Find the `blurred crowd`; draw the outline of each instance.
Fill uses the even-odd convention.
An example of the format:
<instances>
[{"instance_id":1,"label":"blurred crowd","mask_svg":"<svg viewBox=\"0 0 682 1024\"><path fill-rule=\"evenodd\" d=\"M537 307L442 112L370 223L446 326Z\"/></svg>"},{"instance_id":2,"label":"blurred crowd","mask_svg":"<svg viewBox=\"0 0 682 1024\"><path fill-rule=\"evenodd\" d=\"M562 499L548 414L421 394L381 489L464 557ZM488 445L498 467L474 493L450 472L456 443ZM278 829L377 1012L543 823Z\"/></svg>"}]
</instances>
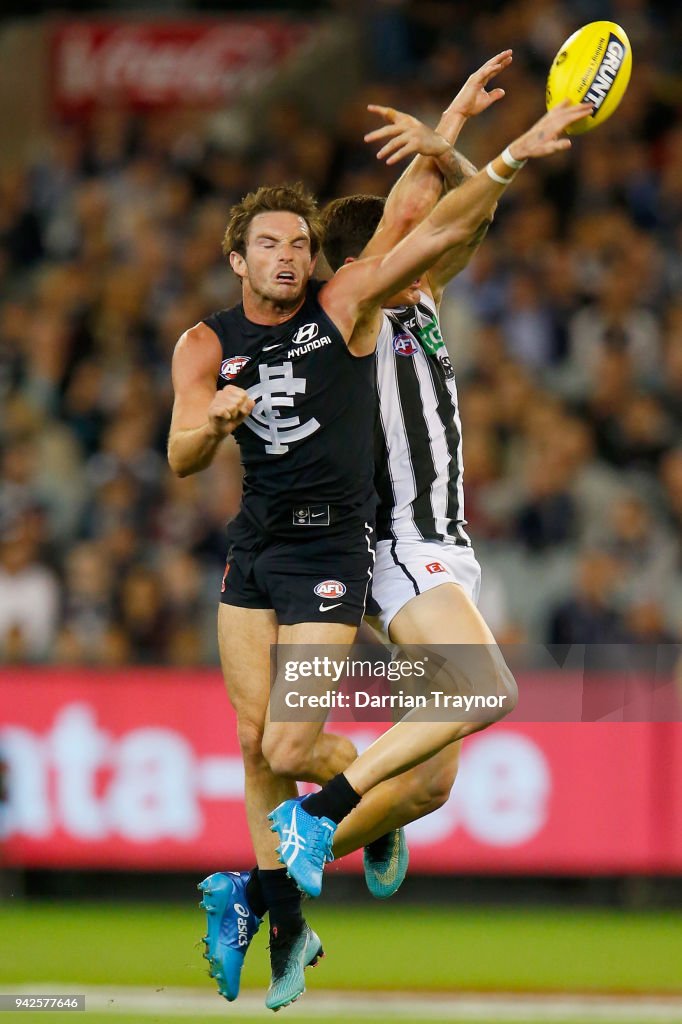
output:
<instances>
[{"instance_id":1,"label":"blurred crowd","mask_svg":"<svg viewBox=\"0 0 682 1024\"><path fill-rule=\"evenodd\" d=\"M238 288L219 251L229 207L253 186L302 179L324 200L353 192L386 193L396 176L361 139L373 122L366 102L389 103L433 123L474 68L502 48L514 47L514 65L504 76L505 99L464 128L458 147L480 166L542 113L546 70L561 41L583 22L607 16L627 27L636 57L632 82L619 112L598 131L576 140L570 153L528 165L502 201L488 237L469 268L448 287L443 306L443 329L458 375L464 434L466 515L484 573L482 607L500 641L678 643L682 636L682 83L678 60L682 38L680 12L637 1L480 4L377 1L366 8L367 80L361 91L335 112L333 126L316 124L303 104L276 102L245 148L220 147L172 112L133 117L123 111L101 110L84 123L57 126L31 162L0 176L0 660L96 665L213 663L215 614L225 555L225 523L239 508L240 478L236 447L227 442L211 470L181 481L172 477L164 456L173 395L169 371L173 347L184 329L238 299Z\"/></svg>"}]
</instances>

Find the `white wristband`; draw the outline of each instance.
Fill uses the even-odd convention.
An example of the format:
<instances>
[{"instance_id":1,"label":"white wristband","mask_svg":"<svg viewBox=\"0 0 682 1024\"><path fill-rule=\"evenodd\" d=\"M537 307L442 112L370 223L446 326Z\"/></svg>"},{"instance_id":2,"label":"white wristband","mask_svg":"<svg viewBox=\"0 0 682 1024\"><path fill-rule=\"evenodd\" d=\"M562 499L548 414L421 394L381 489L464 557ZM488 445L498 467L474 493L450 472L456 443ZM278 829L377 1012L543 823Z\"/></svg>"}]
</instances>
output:
<instances>
[{"instance_id":1,"label":"white wristband","mask_svg":"<svg viewBox=\"0 0 682 1024\"><path fill-rule=\"evenodd\" d=\"M526 164L527 160L518 160L512 156L509 147L506 147L501 155L502 159L507 166L515 170L519 170Z\"/></svg>"},{"instance_id":2,"label":"white wristband","mask_svg":"<svg viewBox=\"0 0 682 1024\"><path fill-rule=\"evenodd\" d=\"M490 178L494 181L500 184L504 185L508 185L513 179L514 175L510 177L506 178L497 174L493 169L491 163L486 164L486 171Z\"/></svg>"}]
</instances>

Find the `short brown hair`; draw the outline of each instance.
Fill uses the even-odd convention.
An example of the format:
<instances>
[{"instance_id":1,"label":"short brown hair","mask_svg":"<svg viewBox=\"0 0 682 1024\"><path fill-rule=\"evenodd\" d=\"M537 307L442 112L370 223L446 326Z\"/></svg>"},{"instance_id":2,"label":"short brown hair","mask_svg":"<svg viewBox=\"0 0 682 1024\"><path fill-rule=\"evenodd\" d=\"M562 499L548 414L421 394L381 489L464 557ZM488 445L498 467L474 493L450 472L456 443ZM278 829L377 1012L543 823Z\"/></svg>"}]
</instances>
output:
<instances>
[{"instance_id":1,"label":"short brown hair","mask_svg":"<svg viewBox=\"0 0 682 1024\"><path fill-rule=\"evenodd\" d=\"M251 222L257 214L269 212L290 212L302 217L306 222L310 230L311 254L315 255L320 248L321 236L320 216L317 202L313 195L300 182L291 185L271 186L262 186L244 196L240 203L234 205L231 209L221 249L226 257L234 250L245 257L247 233Z\"/></svg>"},{"instance_id":2,"label":"short brown hair","mask_svg":"<svg viewBox=\"0 0 682 1024\"><path fill-rule=\"evenodd\" d=\"M335 200L327 205L322 215L323 238L323 251L329 265L335 273L348 257L359 257L374 234L383 214L385 203L384 197L359 194Z\"/></svg>"}]
</instances>

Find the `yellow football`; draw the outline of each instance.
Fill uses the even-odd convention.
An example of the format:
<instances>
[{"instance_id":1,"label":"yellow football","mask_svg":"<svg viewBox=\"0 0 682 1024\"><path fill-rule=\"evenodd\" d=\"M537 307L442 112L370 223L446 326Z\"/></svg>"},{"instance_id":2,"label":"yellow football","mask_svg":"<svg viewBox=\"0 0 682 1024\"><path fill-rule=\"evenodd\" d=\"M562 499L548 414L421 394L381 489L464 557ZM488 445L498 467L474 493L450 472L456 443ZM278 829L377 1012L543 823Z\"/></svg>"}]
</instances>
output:
<instances>
[{"instance_id":1,"label":"yellow football","mask_svg":"<svg viewBox=\"0 0 682 1024\"><path fill-rule=\"evenodd\" d=\"M546 85L546 104L548 110L567 98L572 103L594 103L594 113L566 128L566 134L577 135L592 130L609 118L619 105L630 79L632 63L631 47L626 33L619 25L608 21L598 21L586 25L574 32L563 44L551 65Z\"/></svg>"}]
</instances>

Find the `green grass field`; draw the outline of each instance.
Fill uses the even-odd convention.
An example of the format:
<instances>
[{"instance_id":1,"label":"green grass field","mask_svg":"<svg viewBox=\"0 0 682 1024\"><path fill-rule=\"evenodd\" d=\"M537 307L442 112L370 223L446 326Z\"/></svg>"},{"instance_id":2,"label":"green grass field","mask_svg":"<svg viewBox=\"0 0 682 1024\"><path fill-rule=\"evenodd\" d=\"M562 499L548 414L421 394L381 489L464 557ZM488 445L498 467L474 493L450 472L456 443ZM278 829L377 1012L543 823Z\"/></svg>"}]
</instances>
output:
<instances>
[{"instance_id":1,"label":"green grass field","mask_svg":"<svg viewBox=\"0 0 682 1024\"><path fill-rule=\"evenodd\" d=\"M325 944L328 955L309 980L310 989L401 990L454 993L458 991L682 993L682 915L674 913L632 913L588 910L488 909L380 906L369 908L340 908L308 905L307 916ZM80 985L147 986L151 991L174 986L211 988L198 939L202 932L202 911L182 906L18 903L0 906L0 988L7 992L20 985L53 983L77 992ZM263 928L249 953L243 975L243 989L264 989L268 984L267 936ZM87 1013L88 1024L114 1019L123 1024L145 1024L161 1017ZM234 1024L254 1019L225 1004L225 1016ZM25 1024L44 1019L44 1014L21 1013ZM167 1017L178 1024L197 1018ZM353 1017L354 1024L370 1024L361 1017ZM325 1024L338 1024L333 1017L325 1017Z\"/></svg>"}]
</instances>

